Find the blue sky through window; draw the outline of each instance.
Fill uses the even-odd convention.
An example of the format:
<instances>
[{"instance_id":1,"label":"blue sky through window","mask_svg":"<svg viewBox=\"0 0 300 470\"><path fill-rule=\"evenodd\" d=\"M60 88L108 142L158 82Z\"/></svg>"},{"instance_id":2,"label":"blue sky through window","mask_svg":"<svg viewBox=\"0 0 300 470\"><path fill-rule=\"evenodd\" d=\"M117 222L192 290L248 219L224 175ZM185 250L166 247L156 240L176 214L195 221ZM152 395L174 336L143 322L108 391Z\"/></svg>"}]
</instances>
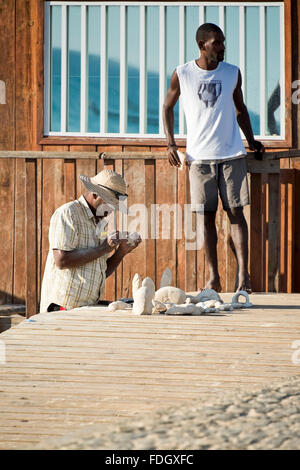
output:
<instances>
[{"instance_id":1,"label":"blue sky through window","mask_svg":"<svg viewBox=\"0 0 300 470\"><path fill-rule=\"evenodd\" d=\"M278 6L267 6L265 10L266 60L266 134L280 134L280 106L278 93L280 76L280 15ZM243 79L245 87L245 99L255 134L260 134L259 55L260 50L259 33L259 6L246 6L245 11L245 73ZM157 134L159 130L159 6L147 6L146 11L146 133ZM107 133L119 133L120 129L119 117L120 113L120 6L110 6L106 8L107 14L107 103L108 107L107 126ZM101 6L87 6L87 64L88 132L100 133L100 32ZM67 132L80 132L81 35L81 6L68 6L68 68L67 87L68 93ZM128 95L127 104L127 133L139 133L139 43L139 6L128 6L126 19L127 31L127 42L126 47ZM59 131L61 123L61 46L62 42L61 25L61 7L52 5L51 10L51 88L50 111L50 131ZM179 63L179 6L165 6L166 90L173 70ZM226 61L239 66L239 6L225 6ZM185 6L185 61L192 60L199 56L195 36L199 20L199 8L195 6ZM219 24L219 10L217 6L205 6L205 21ZM179 112L177 104L175 111L175 132L179 132Z\"/></svg>"}]
</instances>

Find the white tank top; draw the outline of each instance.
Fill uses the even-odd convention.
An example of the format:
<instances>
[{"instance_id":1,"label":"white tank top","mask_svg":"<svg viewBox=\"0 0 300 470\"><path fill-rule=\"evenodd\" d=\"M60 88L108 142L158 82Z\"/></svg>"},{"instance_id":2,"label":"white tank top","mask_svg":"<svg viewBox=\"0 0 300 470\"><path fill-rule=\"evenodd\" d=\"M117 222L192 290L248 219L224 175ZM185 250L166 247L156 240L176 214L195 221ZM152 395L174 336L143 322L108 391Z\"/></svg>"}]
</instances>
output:
<instances>
[{"instance_id":1,"label":"white tank top","mask_svg":"<svg viewBox=\"0 0 300 470\"><path fill-rule=\"evenodd\" d=\"M236 113L233 98L233 93L236 87L238 76L238 67L225 62L220 62L215 70L205 70L200 68L194 60L177 67L182 103L186 118L187 128L187 134L186 157L187 161L197 161L230 159L247 153L242 142L240 131L236 118Z\"/></svg>"}]
</instances>

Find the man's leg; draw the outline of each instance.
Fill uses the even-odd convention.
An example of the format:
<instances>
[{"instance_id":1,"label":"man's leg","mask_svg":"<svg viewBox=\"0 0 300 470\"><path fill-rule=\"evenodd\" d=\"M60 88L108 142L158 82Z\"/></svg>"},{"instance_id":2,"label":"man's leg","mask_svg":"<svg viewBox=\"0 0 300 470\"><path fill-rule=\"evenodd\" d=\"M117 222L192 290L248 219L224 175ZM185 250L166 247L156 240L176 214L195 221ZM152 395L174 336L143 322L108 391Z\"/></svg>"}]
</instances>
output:
<instances>
[{"instance_id":1,"label":"man's leg","mask_svg":"<svg viewBox=\"0 0 300 470\"><path fill-rule=\"evenodd\" d=\"M247 178L247 172L246 159L243 157L235 160L224 162L220 164L219 181L219 188L224 210L227 212L231 226L231 234L236 254L239 269L238 284L238 290L244 290L249 293L252 293L248 268L248 227L243 212L243 206L250 204L248 181Z\"/></svg>"},{"instance_id":2,"label":"man's leg","mask_svg":"<svg viewBox=\"0 0 300 470\"><path fill-rule=\"evenodd\" d=\"M250 280L250 276L248 270L248 228L246 220L243 213L243 207L235 207L233 208L227 209L227 213L231 226L231 235L235 249L236 253L239 270L238 290L243 290L249 293L252 292Z\"/></svg>"},{"instance_id":3,"label":"man's leg","mask_svg":"<svg viewBox=\"0 0 300 470\"><path fill-rule=\"evenodd\" d=\"M218 271L217 248L217 232L215 222L216 212L204 212L204 248L206 257L209 265L210 277L208 282L205 287L206 289L208 288L213 289L219 292L221 291L220 278Z\"/></svg>"},{"instance_id":4,"label":"man's leg","mask_svg":"<svg viewBox=\"0 0 300 470\"><path fill-rule=\"evenodd\" d=\"M190 166L189 171L191 198L192 211L196 209L200 205L204 210L204 247L206 258L208 262L210 274L209 280L204 288L208 288L213 289L219 292L221 291L220 279L218 271L217 260L217 232L215 223L216 213L218 205L218 184L216 170L216 164L205 164L199 163Z\"/></svg>"}]
</instances>

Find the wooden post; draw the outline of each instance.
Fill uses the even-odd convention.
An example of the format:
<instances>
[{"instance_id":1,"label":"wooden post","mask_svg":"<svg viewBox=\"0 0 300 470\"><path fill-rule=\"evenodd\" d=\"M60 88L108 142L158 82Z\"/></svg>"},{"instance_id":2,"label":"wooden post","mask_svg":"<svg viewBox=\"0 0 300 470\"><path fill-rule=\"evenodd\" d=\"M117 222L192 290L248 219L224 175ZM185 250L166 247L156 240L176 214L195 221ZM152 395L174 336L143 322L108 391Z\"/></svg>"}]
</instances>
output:
<instances>
[{"instance_id":1,"label":"wooden post","mask_svg":"<svg viewBox=\"0 0 300 470\"><path fill-rule=\"evenodd\" d=\"M279 292L279 251L280 229L280 174L268 174L269 186L269 196L268 201L269 201L268 240L268 292Z\"/></svg>"},{"instance_id":2,"label":"wooden post","mask_svg":"<svg viewBox=\"0 0 300 470\"><path fill-rule=\"evenodd\" d=\"M261 290L262 292L266 292L266 281L267 275L266 271L268 243L268 217L267 196L267 192L268 174L261 174L261 213L260 215L261 233Z\"/></svg>"},{"instance_id":3,"label":"wooden post","mask_svg":"<svg viewBox=\"0 0 300 470\"><path fill-rule=\"evenodd\" d=\"M156 265L155 261L156 257L156 240L151 238L151 232L150 234L151 226L151 205L156 203L155 197L156 191L155 192L156 169L155 164L155 160L145 160L144 164L145 178L145 192L144 203L147 208L148 218L148 237L145 241L145 256L146 270L147 276L151 277L154 281L156 278Z\"/></svg>"},{"instance_id":4,"label":"wooden post","mask_svg":"<svg viewBox=\"0 0 300 470\"><path fill-rule=\"evenodd\" d=\"M0 103L0 120L1 124L0 129L0 150L15 149L15 100L16 88L15 84L16 44L15 30L16 6L16 2L12 0L8 0L1 3L0 28L1 32L0 39L0 48L1 52L0 63L0 78L5 92Z\"/></svg>"},{"instance_id":5,"label":"wooden post","mask_svg":"<svg viewBox=\"0 0 300 470\"><path fill-rule=\"evenodd\" d=\"M294 267L295 265L294 274L294 279L293 292L300 292L300 271L299 267L300 263L300 218L295 216L294 218L295 222L294 229L294 238L295 236L294 245ZM294 215L298 211L299 213L300 199L300 161L297 168L296 165L294 170L295 174L295 190L294 203L295 211Z\"/></svg>"},{"instance_id":6,"label":"wooden post","mask_svg":"<svg viewBox=\"0 0 300 470\"><path fill-rule=\"evenodd\" d=\"M292 169L283 169L280 174L281 194L281 223L280 246L280 291L289 293L293 292L294 274L294 244L295 240L294 236L295 218L295 180L296 170Z\"/></svg>"},{"instance_id":7,"label":"wooden post","mask_svg":"<svg viewBox=\"0 0 300 470\"><path fill-rule=\"evenodd\" d=\"M26 217L25 228L25 239L26 261L26 314L27 318L38 313L38 304L37 297L38 299L37 282L38 271L37 260L37 165L37 160L26 159L26 194L25 213Z\"/></svg>"},{"instance_id":8,"label":"wooden post","mask_svg":"<svg viewBox=\"0 0 300 470\"><path fill-rule=\"evenodd\" d=\"M259 292L263 291L263 279L264 275L263 270L262 229L262 174L255 174L251 174L251 221L250 244L250 271L252 290L255 292Z\"/></svg>"}]
</instances>

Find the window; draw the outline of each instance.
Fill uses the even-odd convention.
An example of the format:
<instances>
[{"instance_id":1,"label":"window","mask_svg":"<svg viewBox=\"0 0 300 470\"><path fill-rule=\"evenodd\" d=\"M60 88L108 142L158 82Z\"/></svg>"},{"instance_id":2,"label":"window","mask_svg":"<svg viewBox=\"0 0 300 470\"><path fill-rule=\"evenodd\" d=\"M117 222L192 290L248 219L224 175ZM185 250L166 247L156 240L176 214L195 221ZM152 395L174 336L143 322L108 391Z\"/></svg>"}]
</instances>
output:
<instances>
[{"instance_id":1,"label":"window","mask_svg":"<svg viewBox=\"0 0 300 470\"><path fill-rule=\"evenodd\" d=\"M242 71L244 96L255 135L263 139L280 140L285 139L284 91L284 2L219 2L199 3L185 2L68 2L50 1L45 3L45 135L108 137L164 137L161 112L163 100L173 71L177 65L199 57L199 53L195 38L197 27L204 22L212 22L221 26L226 38L226 61L238 66ZM185 137L186 127L180 99L175 108L175 133L177 138Z\"/></svg>"}]
</instances>

